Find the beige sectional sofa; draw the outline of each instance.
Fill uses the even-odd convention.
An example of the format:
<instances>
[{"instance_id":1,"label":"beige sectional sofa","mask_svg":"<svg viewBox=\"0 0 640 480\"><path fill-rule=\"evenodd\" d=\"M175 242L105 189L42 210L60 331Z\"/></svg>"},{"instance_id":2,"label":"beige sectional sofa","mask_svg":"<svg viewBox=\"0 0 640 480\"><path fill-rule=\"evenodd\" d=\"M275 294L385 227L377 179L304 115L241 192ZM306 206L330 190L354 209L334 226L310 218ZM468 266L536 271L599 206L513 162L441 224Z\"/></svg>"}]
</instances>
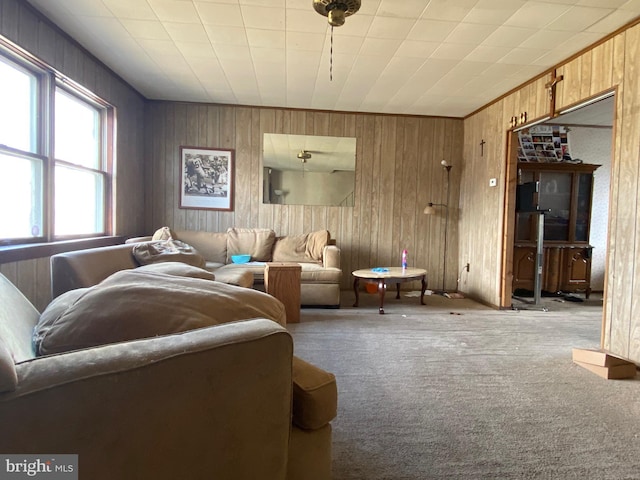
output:
<instances>
[{"instance_id":1,"label":"beige sectional sofa","mask_svg":"<svg viewBox=\"0 0 640 480\"><path fill-rule=\"evenodd\" d=\"M245 286L252 282L257 286L263 283L265 262L293 262L301 264L301 306L340 307L340 283L342 275L340 264L340 250L331 239L328 231L324 230L299 235L277 236L272 229L246 228L231 228L224 232L214 232L179 230L162 227L151 236L128 239L125 245L87 249L54 255L51 260L52 270L52 291L53 299L67 290L95 285L110 275L122 269L135 268L140 265L140 257L135 256L136 245L152 241L176 240L194 248L203 259L205 268L214 273L219 281ZM237 254L250 254L252 262L241 264L233 263L231 257Z\"/></svg>"},{"instance_id":2,"label":"beige sectional sofa","mask_svg":"<svg viewBox=\"0 0 640 480\"><path fill-rule=\"evenodd\" d=\"M236 479L327 480L331 479L331 421L337 409L337 391L334 376L293 356L293 340L284 327L284 306L266 293L212 281L203 270L181 264L169 263L117 272L95 287L72 290L56 298L41 315L6 277L0 276L0 451L6 454L35 454L64 453L77 454L83 479ZM41 352L45 340L48 353ZM95 267L104 265L102 257Z\"/></svg>"}]
</instances>

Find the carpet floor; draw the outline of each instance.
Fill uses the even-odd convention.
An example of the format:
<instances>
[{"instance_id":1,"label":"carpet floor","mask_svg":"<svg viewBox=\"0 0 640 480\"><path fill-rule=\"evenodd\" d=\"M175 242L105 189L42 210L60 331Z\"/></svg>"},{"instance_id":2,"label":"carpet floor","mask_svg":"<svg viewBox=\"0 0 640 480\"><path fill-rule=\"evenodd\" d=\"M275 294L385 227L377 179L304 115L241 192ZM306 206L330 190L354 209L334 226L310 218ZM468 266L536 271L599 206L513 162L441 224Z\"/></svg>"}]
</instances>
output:
<instances>
[{"instance_id":1,"label":"carpet floor","mask_svg":"<svg viewBox=\"0 0 640 480\"><path fill-rule=\"evenodd\" d=\"M337 375L340 411L333 423L333 480L502 479L640 479L640 376L632 380L605 380L571 362L571 348L595 348L599 347L602 312L598 299L578 303L545 298L549 310L496 311L466 299L449 299L439 296L427 296L423 307L410 291L399 301L388 295L385 304L386 315L377 314L377 295L360 294L360 307L353 308L353 292L343 292L342 306L339 310L302 309L301 323L288 325L295 341L295 354Z\"/></svg>"}]
</instances>

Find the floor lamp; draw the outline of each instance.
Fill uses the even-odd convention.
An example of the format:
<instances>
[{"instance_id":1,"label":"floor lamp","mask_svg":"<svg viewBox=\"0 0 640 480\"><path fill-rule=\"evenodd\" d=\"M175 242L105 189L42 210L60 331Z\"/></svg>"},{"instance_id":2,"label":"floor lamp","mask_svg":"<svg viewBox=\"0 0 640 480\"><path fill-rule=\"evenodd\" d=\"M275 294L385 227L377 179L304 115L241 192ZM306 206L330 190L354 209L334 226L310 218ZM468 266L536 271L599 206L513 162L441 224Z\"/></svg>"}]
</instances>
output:
<instances>
[{"instance_id":1,"label":"floor lamp","mask_svg":"<svg viewBox=\"0 0 640 480\"><path fill-rule=\"evenodd\" d=\"M442 160L441 164L446 171L447 175L446 185L447 191L447 199L446 203L442 204L429 202L427 206L424 208L423 213L427 215L432 215L436 213L435 207L444 207L445 211L444 247L444 258L442 282L442 293L445 293L445 284L447 264L447 240L449 217L450 189L450 171L452 166L447 163L446 160Z\"/></svg>"}]
</instances>

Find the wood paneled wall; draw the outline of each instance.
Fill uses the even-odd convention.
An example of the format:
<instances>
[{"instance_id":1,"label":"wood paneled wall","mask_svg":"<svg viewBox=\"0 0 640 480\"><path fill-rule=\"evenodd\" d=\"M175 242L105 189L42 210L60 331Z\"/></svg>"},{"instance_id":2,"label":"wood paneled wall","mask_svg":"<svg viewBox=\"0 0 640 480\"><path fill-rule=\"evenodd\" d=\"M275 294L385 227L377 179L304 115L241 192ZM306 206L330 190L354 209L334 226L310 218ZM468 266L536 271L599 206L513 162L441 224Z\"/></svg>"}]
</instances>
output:
<instances>
[{"instance_id":1,"label":"wood paneled wall","mask_svg":"<svg viewBox=\"0 0 640 480\"><path fill-rule=\"evenodd\" d=\"M429 288L441 288L444 262L444 209L436 216L425 216L422 212L428 202L446 203L446 172L440 163L444 158L454 166L451 172L450 217L448 237L446 287L455 290L458 270L457 230L459 186L462 153L463 123L460 119L340 113L269 108L224 106L167 102L148 102L146 114L146 172L149 179L146 198L147 222L143 234L165 225L180 229L199 229L209 231L224 231L231 226L273 228L278 235L296 234L327 228L341 248L341 260L344 273L342 288L351 288L351 271L360 268L399 264L402 248L408 248L410 265L426 268L429 273ZM312 134L356 137L357 146L355 207L335 207L261 204L262 140L264 133ZM236 154L235 207L233 212L179 209L179 149L181 145L235 149Z\"/></svg>"},{"instance_id":2,"label":"wood paneled wall","mask_svg":"<svg viewBox=\"0 0 640 480\"><path fill-rule=\"evenodd\" d=\"M640 364L640 263L637 258L640 247L639 209L640 200L640 26L635 25L583 54L557 67L557 73L565 78L557 86L556 112L608 90L616 89L616 120L614 132L609 220L609 233L602 346L615 354ZM475 297L495 305L499 305L502 253L496 246L501 245L505 224L503 220L506 183L507 136L510 129L509 121L512 116L537 106L533 114L529 111L529 120L545 115L543 97L547 95L543 79L530 84L471 116L465 120L464 165L461 180L460 263L469 258L480 259L483 269L471 269L463 289ZM483 158L478 153L478 144L483 137L490 143ZM487 186L491 175L499 178L499 187L492 190Z\"/></svg>"},{"instance_id":3,"label":"wood paneled wall","mask_svg":"<svg viewBox=\"0 0 640 480\"><path fill-rule=\"evenodd\" d=\"M132 235L140 230L145 221L144 196L146 176L143 168L144 146L144 98L130 86L29 6L27 2L19 0L1 0L0 5L0 34L23 48L72 80L78 83L115 106L117 118L117 143L116 160L118 181L114 187L115 209L115 235ZM41 310L49 302L49 258L0 265L0 270Z\"/></svg>"}]
</instances>

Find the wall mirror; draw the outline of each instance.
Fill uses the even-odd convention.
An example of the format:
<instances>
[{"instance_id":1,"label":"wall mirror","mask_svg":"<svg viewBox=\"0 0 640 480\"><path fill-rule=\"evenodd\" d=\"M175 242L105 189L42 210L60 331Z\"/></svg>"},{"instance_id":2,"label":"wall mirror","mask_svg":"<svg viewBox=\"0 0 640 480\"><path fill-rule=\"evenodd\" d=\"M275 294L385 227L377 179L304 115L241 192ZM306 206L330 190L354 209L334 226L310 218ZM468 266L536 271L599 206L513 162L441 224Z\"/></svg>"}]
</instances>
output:
<instances>
[{"instance_id":1,"label":"wall mirror","mask_svg":"<svg viewBox=\"0 0 640 480\"><path fill-rule=\"evenodd\" d=\"M270 204L305 205L321 205L353 207L354 203L355 181L356 138L264 133L263 143L263 203Z\"/></svg>"}]
</instances>

